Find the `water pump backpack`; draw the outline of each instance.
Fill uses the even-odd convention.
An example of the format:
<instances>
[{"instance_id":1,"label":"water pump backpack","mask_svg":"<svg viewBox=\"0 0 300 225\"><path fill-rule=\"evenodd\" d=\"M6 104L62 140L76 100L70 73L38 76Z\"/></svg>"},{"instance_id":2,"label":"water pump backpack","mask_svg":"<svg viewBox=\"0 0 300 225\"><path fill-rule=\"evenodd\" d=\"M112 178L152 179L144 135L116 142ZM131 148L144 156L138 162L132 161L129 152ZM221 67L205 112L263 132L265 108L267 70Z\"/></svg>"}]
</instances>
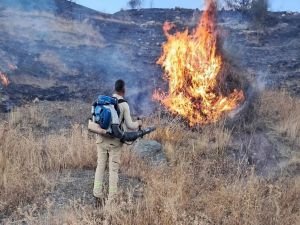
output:
<instances>
[{"instance_id":1,"label":"water pump backpack","mask_svg":"<svg viewBox=\"0 0 300 225\"><path fill-rule=\"evenodd\" d=\"M92 107L92 111L93 121L100 125L101 128L108 131L109 133L111 130L111 125L114 124L120 124L119 118L120 112L118 105L119 104L123 102L127 102L123 99L119 99L119 101L117 98L108 96L100 95L95 102Z\"/></svg>"}]
</instances>

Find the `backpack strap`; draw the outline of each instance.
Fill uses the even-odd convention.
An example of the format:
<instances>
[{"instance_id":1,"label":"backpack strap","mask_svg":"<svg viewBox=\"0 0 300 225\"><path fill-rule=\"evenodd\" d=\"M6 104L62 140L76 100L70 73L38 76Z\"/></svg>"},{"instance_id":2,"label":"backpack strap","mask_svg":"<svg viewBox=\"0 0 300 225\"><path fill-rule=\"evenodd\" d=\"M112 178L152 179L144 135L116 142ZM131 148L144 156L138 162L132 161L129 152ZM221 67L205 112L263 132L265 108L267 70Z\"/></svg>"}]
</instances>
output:
<instances>
[{"instance_id":1,"label":"backpack strap","mask_svg":"<svg viewBox=\"0 0 300 225\"><path fill-rule=\"evenodd\" d=\"M118 116L120 116L120 110L118 105L119 104L126 102L128 102L124 99L118 99L117 102L119 103L115 105L114 106L114 107L117 112ZM120 121L123 122L125 121Z\"/></svg>"},{"instance_id":2,"label":"backpack strap","mask_svg":"<svg viewBox=\"0 0 300 225\"><path fill-rule=\"evenodd\" d=\"M126 103L128 102L124 99L118 99L118 104L120 104L126 102ZM122 125L124 122L125 121L124 116L123 117L122 121L120 121L120 127L121 129ZM118 106L117 107L118 116L120 116L120 110Z\"/></svg>"},{"instance_id":3,"label":"backpack strap","mask_svg":"<svg viewBox=\"0 0 300 225\"><path fill-rule=\"evenodd\" d=\"M120 104L126 102L128 102L124 99L118 99L118 104Z\"/></svg>"}]
</instances>

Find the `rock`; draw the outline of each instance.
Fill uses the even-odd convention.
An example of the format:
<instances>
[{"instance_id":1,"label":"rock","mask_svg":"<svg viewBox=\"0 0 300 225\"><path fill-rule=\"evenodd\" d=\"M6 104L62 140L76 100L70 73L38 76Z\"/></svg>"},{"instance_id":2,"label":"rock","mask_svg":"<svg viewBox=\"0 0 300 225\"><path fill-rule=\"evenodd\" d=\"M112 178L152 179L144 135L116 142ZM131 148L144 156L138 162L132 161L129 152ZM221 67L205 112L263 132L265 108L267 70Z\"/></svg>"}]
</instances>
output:
<instances>
[{"instance_id":1,"label":"rock","mask_svg":"<svg viewBox=\"0 0 300 225\"><path fill-rule=\"evenodd\" d=\"M150 162L150 164L156 165L160 165L166 163L166 157L163 151L162 150L162 146L159 142L152 140L139 140L133 147L133 152L137 154L137 155L145 160Z\"/></svg>"},{"instance_id":2,"label":"rock","mask_svg":"<svg viewBox=\"0 0 300 225\"><path fill-rule=\"evenodd\" d=\"M249 165L254 165L256 170L257 174L268 177L271 177L276 174L280 168L279 163L280 152L277 148L277 145L270 140L270 137L263 133L258 133L251 135L241 135L234 140L232 147L237 150L235 154L236 159L241 160L245 159ZM247 143L246 144L241 143Z\"/></svg>"},{"instance_id":3,"label":"rock","mask_svg":"<svg viewBox=\"0 0 300 225\"><path fill-rule=\"evenodd\" d=\"M33 103L38 103L40 101L38 97L36 97L33 101Z\"/></svg>"}]
</instances>

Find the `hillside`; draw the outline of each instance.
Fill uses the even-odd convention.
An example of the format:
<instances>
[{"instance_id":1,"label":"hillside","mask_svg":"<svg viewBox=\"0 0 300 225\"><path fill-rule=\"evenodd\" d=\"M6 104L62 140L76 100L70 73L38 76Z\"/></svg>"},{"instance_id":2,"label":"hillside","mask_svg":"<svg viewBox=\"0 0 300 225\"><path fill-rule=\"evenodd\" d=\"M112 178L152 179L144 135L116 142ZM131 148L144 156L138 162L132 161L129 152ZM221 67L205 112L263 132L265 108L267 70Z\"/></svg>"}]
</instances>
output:
<instances>
[{"instance_id":1,"label":"hillside","mask_svg":"<svg viewBox=\"0 0 300 225\"><path fill-rule=\"evenodd\" d=\"M0 49L0 70L8 75L12 83L6 88L1 88L1 110L8 110L15 105L19 105L27 101L32 101L37 97L42 100L54 100L83 99L87 102L91 102L97 93L110 91L113 81L121 76L129 82L129 99L140 102L142 111L134 111L138 114L146 114L154 109L150 99L155 88L162 85L161 75L162 71L155 63L161 53L161 45L165 40L162 30L162 24L166 21L175 22L179 28L194 27L198 21L201 11L178 9L153 9L122 11L112 15L103 14L68 2L47 0L42 2L22 1L2 1L0 14L1 18ZM256 77L260 85L269 85L285 89L292 94L299 94L299 84L297 78L299 74L299 29L300 14L270 13L272 23L263 31L259 31L249 28L247 20L237 13L224 11L219 13L219 26L224 32L224 45L227 52L233 59L235 63ZM143 86L143 91L136 88Z\"/></svg>"},{"instance_id":2,"label":"hillside","mask_svg":"<svg viewBox=\"0 0 300 225\"><path fill-rule=\"evenodd\" d=\"M174 22L180 31L195 28L202 13L198 10L182 9L157 9L123 10L114 14L101 13L64 0L0 0L0 80L4 73L9 81L9 85L0 84L0 224L57 224L169 225L173 224L218 225L280 225L285 224L298 225L300 218L300 45L300 13L269 12L264 27L256 28L247 17L235 11L218 11L218 31L222 39L220 52L242 82L245 94L245 103L235 111L213 123L191 127L182 117L173 114L152 100L154 89L167 90L167 81L162 78L163 70L156 63L162 51L162 46L166 39L162 28L165 21ZM143 139L125 147L121 158L119 190L115 203L102 208L95 208L92 193L95 166L97 162L95 138L87 129L87 119L90 115L91 103L99 93L110 94L115 80L121 78L127 82L127 96L134 116L143 116L144 126L156 126L157 130ZM105 189L108 181L105 176Z\"/></svg>"}]
</instances>

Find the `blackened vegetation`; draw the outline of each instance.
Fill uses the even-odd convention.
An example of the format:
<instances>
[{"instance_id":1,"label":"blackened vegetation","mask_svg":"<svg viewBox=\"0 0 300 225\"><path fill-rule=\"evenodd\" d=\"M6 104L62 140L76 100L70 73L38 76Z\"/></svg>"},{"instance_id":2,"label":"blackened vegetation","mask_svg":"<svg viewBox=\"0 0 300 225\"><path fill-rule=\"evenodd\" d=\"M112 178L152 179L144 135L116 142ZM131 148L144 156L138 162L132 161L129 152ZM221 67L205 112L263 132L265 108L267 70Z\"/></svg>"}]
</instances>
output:
<instances>
[{"instance_id":1,"label":"blackened vegetation","mask_svg":"<svg viewBox=\"0 0 300 225\"><path fill-rule=\"evenodd\" d=\"M65 100L69 100L70 95L69 95L67 86L59 86L51 87L47 89L44 89L30 85L26 85L14 84L14 83L10 85L10 89L9 87L6 92L9 96L13 96L11 98L12 101L20 99L22 99L21 103L25 103L32 100L34 98L38 98L41 100L55 101L60 100L64 101Z\"/></svg>"},{"instance_id":2,"label":"blackened vegetation","mask_svg":"<svg viewBox=\"0 0 300 225\"><path fill-rule=\"evenodd\" d=\"M227 96L235 90L245 90L246 92L244 93L247 93L247 89L250 88L249 83L247 79L247 73L239 68L232 65L228 62L224 61L223 64L222 69L218 77L218 83L222 85L219 85L220 93L221 91L222 95Z\"/></svg>"},{"instance_id":3,"label":"blackened vegetation","mask_svg":"<svg viewBox=\"0 0 300 225\"><path fill-rule=\"evenodd\" d=\"M15 105L20 105L27 101L32 101L36 98L48 100L63 100L82 99L87 102L91 102L99 94L111 94L115 80L121 78L126 81L129 101L135 102L133 110L135 114L146 114L154 110L155 104L151 101L153 91L159 87L166 91L167 85L162 78L162 71L156 62L161 53L162 43L166 40L162 30L163 23L167 21L174 22L179 30L195 28L201 14L200 10L174 9L148 9L121 11L112 15L102 13L91 10L67 1L49 0L42 1L16 0L11 1L3 0L0 4L1 27L0 34L0 70L8 75L12 83L6 88L0 86L1 110L8 110ZM223 11L218 13L219 26L225 32L221 34L224 39L224 50L242 70L238 72L234 69L229 69L231 75L221 76L227 82L221 91L226 94L236 87L241 88L247 86L237 77L248 72L255 75L259 79L263 79L266 85L288 89L292 93L300 93L298 80L300 59L299 52L300 27L299 26L300 16L296 14L278 13L270 13L277 23L272 24L264 31L249 28L248 21L238 12Z\"/></svg>"}]
</instances>

